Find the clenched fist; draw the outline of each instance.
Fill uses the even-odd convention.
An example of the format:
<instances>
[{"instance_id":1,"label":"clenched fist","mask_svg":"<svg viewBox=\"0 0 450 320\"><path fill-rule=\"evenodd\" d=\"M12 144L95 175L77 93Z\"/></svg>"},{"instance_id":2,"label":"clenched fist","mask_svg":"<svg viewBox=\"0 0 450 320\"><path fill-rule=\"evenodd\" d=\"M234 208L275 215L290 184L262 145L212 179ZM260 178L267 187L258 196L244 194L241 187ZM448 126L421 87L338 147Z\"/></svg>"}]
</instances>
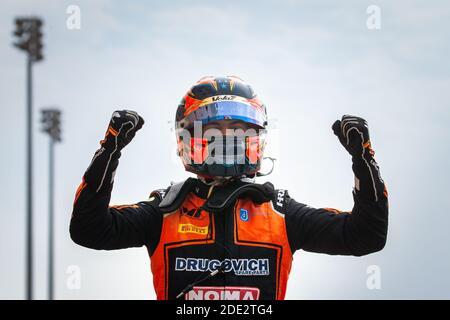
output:
<instances>
[{"instance_id":1,"label":"clenched fist","mask_svg":"<svg viewBox=\"0 0 450 320\"><path fill-rule=\"evenodd\" d=\"M99 142L105 149L110 150L114 150L119 151L125 147L134 137L137 131L142 127L144 123L144 119L140 116L134 111L128 110L120 110L113 113L107 130L105 134L105 138Z\"/></svg>"},{"instance_id":2,"label":"clenched fist","mask_svg":"<svg viewBox=\"0 0 450 320\"><path fill-rule=\"evenodd\" d=\"M350 154L354 157L363 157L365 148L369 150L370 155L374 155L371 145L369 134L369 130L367 122L362 118L355 116L348 115L344 115L341 120L337 120L332 127L334 133L339 139L341 143Z\"/></svg>"}]
</instances>

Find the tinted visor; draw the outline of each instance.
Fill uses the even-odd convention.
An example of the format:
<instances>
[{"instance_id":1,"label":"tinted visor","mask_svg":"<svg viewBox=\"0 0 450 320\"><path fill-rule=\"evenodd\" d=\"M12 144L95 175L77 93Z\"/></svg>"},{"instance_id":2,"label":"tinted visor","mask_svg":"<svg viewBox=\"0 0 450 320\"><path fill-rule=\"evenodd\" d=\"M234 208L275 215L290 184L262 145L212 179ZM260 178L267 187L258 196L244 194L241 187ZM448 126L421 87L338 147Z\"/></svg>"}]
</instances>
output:
<instances>
[{"instance_id":1,"label":"tinted visor","mask_svg":"<svg viewBox=\"0 0 450 320\"><path fill-rule=\"evenodd\" d=\"M184 120L184 128L189 128L193 127L195 121L201 121L203 125L211 121L224 120L240 120L247 123L251 123L263 128L267 125L267 120L264 111L249 104L237 101L218 101L200 107L187 115Z\"/></svg>"}]
</instances>

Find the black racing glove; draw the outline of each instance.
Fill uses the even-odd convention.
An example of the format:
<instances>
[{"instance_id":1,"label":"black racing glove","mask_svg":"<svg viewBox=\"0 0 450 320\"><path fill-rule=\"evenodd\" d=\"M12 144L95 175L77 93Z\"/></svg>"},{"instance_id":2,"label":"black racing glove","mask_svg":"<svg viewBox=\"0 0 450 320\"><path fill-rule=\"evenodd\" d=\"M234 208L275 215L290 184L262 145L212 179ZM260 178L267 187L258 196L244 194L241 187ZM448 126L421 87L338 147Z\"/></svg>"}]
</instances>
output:
<instances>
[{"instance_id":1,"label":"black racing glove","mask_svg":"<svg viewBox=\"0 0 450 320\"><path fill-rule=\"evenodd\" d=\"M359 195L368 200L377 201L382 198L387 198L387 193L379 171L379 167L374 158L375 153L372 148L369 133L369 129L366 120L356 116L344 115L341 120L337 120L332 127L334 133L347 151L351 154L353 163L353 171L355 175L355 192Z\"/></svg>"},{"instance_id":2,"label":"black racing glove","mask_svg":"<svg viewBox=\"0 0 450 320\"><path fill-rule=\"evenodd\" d=\"M88 168L85 173L84 177L87 187L96 192L111 190L114 178L115 171L118 165L118 160L121 155L121 151L134 137L137 131L143 126L144 122L143 118L139 116L136 112L128 110L121 110L113 113L105 135L104 139L100 141L101 148L97 150Z\"/></svg>"},{"instance_id":3,"label":"black racing glove","mask_svg":"<svg viewBox=\"0 0 450 320\"><path fill-rule=\"evenodd\" d=\"M123 149L134 137L137 131L143 126L144 122L143 118L134 111L126 110L119 111L115 111L112 115L108 128L105 134L105 138L100 142L102 147L106 149L111 151L115 150L119 151Z\"/></svg>"},{"instance_id":4,"label":"black racing glove","mask_svg":"<svg viewBox=\"0 0 450 320\"><path fill-rule=\"evenodd\" d=\"M334 133L339 139L339 140L346 150L354 157L362 157L364 149L368 148L368 149L373 157L374 153L371 147L368 124L363 118L348 115L344 115L341 120L337 120L332 127Z\"/></svg>"}]
</instances>

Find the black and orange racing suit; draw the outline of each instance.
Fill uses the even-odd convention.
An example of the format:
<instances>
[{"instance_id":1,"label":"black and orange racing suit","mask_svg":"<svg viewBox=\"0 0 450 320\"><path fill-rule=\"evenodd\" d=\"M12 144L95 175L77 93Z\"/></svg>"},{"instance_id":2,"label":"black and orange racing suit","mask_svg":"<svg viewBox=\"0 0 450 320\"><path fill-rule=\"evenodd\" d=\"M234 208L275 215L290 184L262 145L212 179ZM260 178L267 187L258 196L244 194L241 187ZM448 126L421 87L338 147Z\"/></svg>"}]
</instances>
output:
<instances>
[{"instance_id":1,"label":"black and orange racing suit","mask_svg":"<svg viewBox=\"0 0 450 320\"><path fill-rule=\"evenodd\" d=\"M353 158L353 171L357 182L353 191L354 206L350 213L328 208L313 208L292 199L285 190L275 190L271 183L259 184L238 180L219 186L210 186L197 179L189 178L184 183L174 184L167 189L152 192L147 200L130 205L109 206L114 177L121 151L108 152L101 148L96 153L77 191L70 226L71 238L78 244L89 248L109 250L146 246L150 257L154 286L158 299L174 299L179 296L185 299L284 299L294 251L300 249L318 253L361 256L381 250L385 245L387 234L388 212L387 193L377 165L370 152L365 152L362 158Z\"/></svg>"}]
</instances>

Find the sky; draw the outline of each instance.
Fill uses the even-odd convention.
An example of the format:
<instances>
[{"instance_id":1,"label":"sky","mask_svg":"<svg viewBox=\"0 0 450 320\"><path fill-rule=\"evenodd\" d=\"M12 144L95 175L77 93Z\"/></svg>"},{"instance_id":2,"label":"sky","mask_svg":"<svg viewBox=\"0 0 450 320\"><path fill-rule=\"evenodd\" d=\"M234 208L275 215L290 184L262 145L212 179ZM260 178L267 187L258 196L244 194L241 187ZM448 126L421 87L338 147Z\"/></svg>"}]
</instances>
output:
<instances>
[{"instance_id":1,"label":"sky","mask_svg":"<svg viewBox=\"0 0 450 320\"><path fill-rule=\"evenodd\" d=\"M152 190L167 187L171 181L181 181L188 176L175 154L173 121L177 104L193 83L204 75L237 75L250 83L266 105L272 125L266 154L277 157L275 172L257 182L272 181L277 188L286 188L293 199L314 206L351 210L353 179L350 158L331 131L331 124L344 114L358 115L368 120L373 147L390 195L389 241L383 251L363 257L343 257L299 252L295 254L286 299L450 299L450 293L450 222L447 216L450 210L448 160L450 153L450 63L450 4L446 1L293 1L125 1L101 0L91 1L3 0L0 5L0 104L4 135L0 161L0 202L0 299L21 299L25 298L25 55L12 46L15 16L35 15L44 19L44 60L34 66L34 205L35 299L46 299L48 217L48 138L40 130L40 109L56 105L62 112L63 141L56 146L55 241L55 298L60 299L155 299L149 259L145 248L110 251L94 251L76 245L70 240L68 228L75 191L105 131L112 112L117 109L135 109L147 122L123 153L116 176L111 204L133 203L145 199ZM80 29L69 29L67 8L74 5L80 9ZM367 28L373 4L380 10L380 29ZM379 286L375 289L369 285L371 270L377 270Z\"/></svg>"}]
</instances>

